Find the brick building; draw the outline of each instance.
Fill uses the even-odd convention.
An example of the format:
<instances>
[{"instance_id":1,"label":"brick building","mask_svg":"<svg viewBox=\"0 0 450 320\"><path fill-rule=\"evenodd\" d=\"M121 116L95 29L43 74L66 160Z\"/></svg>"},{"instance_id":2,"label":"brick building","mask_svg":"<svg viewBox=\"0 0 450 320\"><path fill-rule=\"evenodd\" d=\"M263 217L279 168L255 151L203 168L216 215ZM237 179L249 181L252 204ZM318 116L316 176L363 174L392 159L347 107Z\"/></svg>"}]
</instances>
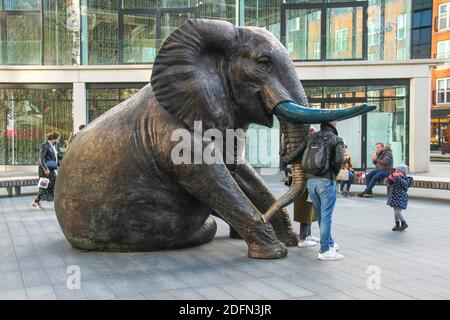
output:
<instances>
[{"instance_id":1,"label":"brick building","mask_svg":"<svg viewBox=\"0 0 450 320\"><path fill-rule=\"evenodd\" d=\"M450 65L446 64L435 68L432 73L432 101L431 122L430 131L431 148L437 150L441 150L444 143L450 142ZM450 59L450 0L434 0L433 6L432 57L440 59Z\"/></svg>"}]
</instances>

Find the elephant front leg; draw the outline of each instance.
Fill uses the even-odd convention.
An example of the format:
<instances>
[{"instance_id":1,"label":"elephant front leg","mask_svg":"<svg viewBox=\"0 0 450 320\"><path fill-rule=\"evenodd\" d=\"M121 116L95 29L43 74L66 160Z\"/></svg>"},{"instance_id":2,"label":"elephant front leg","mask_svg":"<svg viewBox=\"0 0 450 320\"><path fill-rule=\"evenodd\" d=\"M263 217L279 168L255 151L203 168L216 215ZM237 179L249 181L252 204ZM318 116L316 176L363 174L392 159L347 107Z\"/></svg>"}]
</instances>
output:
<instances>
[{"instance_id":1,"label":"elephant front leg","mask_svg":"<svg viewBox=\"0 0 450 320\"><path fill-rule=\"evenodd\" d=\"M281 258L287 254L287 250L284 244L279 241L273 229L271 224L264 221L261 213L253 204L237 184L224 164L215 164L211 165L203 164L193 164L191 165L182 164L175 165L172 169L179 184L189 192L221 217L241 235L248 245L248 256L255 258Z\"/></svg>"},{"instance_id":2,"label":"elephant front leg","mask_svg":"<svg viewBox=\"0 0 450 320\"><path fill-rule=\"evenodd\" d=\"M261 212L265 212L275 203L276 199L264 181L251 166L248 162L248 163L236 165L230 170L236 182L246 195L257 208ZM281 209L272 217L270 221L276 234L277 238L288 246L297 246L298 240L296 235L293 229L289 215L286 209Z\"/></svg>"}]
</instances>

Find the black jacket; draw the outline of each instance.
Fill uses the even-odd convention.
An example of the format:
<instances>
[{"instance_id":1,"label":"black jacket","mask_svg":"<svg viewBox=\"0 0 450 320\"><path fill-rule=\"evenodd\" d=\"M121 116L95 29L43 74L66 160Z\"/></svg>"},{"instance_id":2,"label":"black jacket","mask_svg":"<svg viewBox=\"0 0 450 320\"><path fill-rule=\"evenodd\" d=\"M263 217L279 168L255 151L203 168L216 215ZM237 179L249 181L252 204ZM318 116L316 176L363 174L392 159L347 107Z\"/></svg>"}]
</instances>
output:
<instances>
[{"instance_id":1,"label":"black jacket","mask_svg":"<svg viewBox=\"0 0 450 320\"><path fill-rule=\"evenodd\" d=\"M336 129L330 125L326 124L321 126L321 131L310 134L306 137L297 149L282 158L286 163L292 163L297 161L301 161L305 150L309 148L316 135L320 134L324 134L327 138L327 145L328 159L331 159L329 167L330 169L322 175L318 176L309 173L305 173L306 178L324 178L334 180L339 172L343 164L345 159L343 153L343 148L344 144L342 138L339 137Z\"/></svg>"},{"instance_id":2,"label":"black jacket","mask_svg":"<svg viewBox=\"0 0 450 320\"><path fill-rule=\"evenodd\" d=\"M48 168L46 164L46 161L52 160L56 160L57 155L55 155L52 147L50 142L46 142L42 143L40 150L38 163L44 170Z\"/></svg>"}]
</instances>

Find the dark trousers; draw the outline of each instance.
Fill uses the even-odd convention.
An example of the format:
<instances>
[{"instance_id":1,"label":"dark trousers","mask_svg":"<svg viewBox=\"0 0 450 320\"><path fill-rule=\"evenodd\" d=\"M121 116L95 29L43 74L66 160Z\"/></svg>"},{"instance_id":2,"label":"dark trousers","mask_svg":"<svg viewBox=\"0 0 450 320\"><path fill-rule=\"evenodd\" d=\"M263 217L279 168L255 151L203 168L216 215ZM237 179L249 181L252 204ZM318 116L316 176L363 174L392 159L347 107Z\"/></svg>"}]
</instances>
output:
<instances>
[{"instance_id":1,"label":"dark trousers","mask_svg":"<svg viewBox=\"0 0 450 320\"><path fill-rule=\"evenodd\" d=\"M387 178L390 174L390 170L388 169L377 169L370 172L370 173L366 175L366 188L363 192L367 193L371 192L373 188L379 180L381 180Z\"/></svg>"},{"instance_id":2,"label":"dark trousers","mask_svg":"<svg viewBox=\"0 0 450 320\"><path fill-rule=\"evenodd\" d=\"M39 168L39 177L41 177L48 178L50 181L48 186L47 189L41 188L39 188L39 192L37 197L35 200L36 203L38 203L42 200L48 200L52 201L54 196L54 192L56 177L55 171L54 170L50 170L50 172L48 176L45 175L44 171L40 166Z\"/></svg>"},{"instance_id":3,"label":"dark trousers","mask_svg":"<svg viewBox=\"0 0 450 320\"><path fill-rule=\"evenodd\" d=\"M300 235L299 233L300 240L304 241L307 237L311 235L311 224L300 223Z\"/></svg>"},{"instance_id":4,"label":"dark trousers","mask_svg":"<svg viewBox=\"0 0 450 320\"><path fill-rule=\"evenodd\" d=\"M349 179L346 181L340 181L340 189L341 193L343 191L345 186L347 185L347 187L346 191L350 191L350 188L352 184L354 176L354 174L353 172L349 170Z\"/></svg>"}]
</instances>

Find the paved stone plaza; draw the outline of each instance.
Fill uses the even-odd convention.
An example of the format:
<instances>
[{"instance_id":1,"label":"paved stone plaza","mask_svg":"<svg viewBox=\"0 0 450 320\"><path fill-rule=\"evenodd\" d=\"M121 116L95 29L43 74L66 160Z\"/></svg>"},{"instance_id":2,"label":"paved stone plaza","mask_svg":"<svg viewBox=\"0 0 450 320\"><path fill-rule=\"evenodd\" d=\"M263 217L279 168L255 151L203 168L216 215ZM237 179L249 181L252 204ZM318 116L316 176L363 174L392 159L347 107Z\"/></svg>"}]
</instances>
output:
<instances>
[{"instance_id":1,"label":"paved stone plaza","mask_svg":"<svg viewBox=\"0 0 450 320\"><path fill-rule=\"evenodd\" d=\"M72 248L65 239L57 222L52 204L48 204L45 210L32 209L30 204L34 196L28 195L16 198L0 197L0 299L450 299L450 201L412 198L405 216L410 227L404 232L392 232L393 215L382 194L370 199L352 198L339 198L334 219L334 236L346 258L342 261L324 262L316 260L318 248L290 248L288 257L280 260L255 260L246 257L247 251L245 242L228 238L228 226L222 221L218 220L218 231L214 241L206 245L182 250L144 253L105 253L80 251ZM81 271L81 290L68 290L66 284L68 267L74 265L79 266ZM282 194L286 189L275 177L267 181L277 195ZM372 288L378 282L368 281L368 270L380 270L380 289ZM316 236L318 231L315 223L313 231ZM298 232L298 223L293 225Z\"/></svg>"}]
</instances>

